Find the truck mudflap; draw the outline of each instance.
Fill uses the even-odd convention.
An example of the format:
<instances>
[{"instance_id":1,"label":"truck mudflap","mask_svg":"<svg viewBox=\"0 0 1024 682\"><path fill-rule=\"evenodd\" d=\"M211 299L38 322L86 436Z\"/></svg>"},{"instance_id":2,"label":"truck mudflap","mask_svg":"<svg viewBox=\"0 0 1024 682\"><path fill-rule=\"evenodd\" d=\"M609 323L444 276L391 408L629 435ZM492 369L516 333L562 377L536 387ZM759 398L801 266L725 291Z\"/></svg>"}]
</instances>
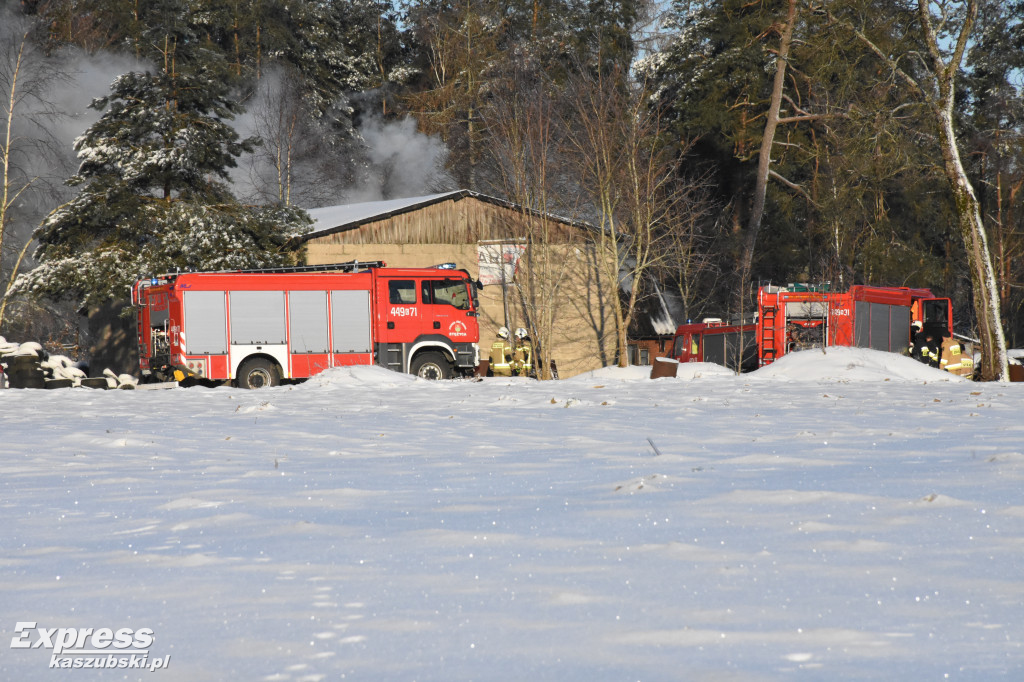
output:
<instances>
[{"instance_id":1,"label":"truck mudflap","mask_svg":"<svg viewBox=\"0 0 1024 682\"><path fill-rule=\"evenodd\" d=\"M377 364L397 372L408 372L415 356L421 352L440 351L454 361L454 368L461 373L474 372L479 362L479 344L470 342L462 342L454 343L446 337L439 335L424 335L409 343L385 343L377 344Z\"/></svg>"},{"instance_id":2,"label":"truck mudflap","mask_svg":"<svg viewBox=\"0 0 1024 682\"><path fill-rule=\"evenodd\" d=\"M479 345L475 343L454 343L456 366L461 369L475 369L479 363Z\"/></svg>"}]
</instances>

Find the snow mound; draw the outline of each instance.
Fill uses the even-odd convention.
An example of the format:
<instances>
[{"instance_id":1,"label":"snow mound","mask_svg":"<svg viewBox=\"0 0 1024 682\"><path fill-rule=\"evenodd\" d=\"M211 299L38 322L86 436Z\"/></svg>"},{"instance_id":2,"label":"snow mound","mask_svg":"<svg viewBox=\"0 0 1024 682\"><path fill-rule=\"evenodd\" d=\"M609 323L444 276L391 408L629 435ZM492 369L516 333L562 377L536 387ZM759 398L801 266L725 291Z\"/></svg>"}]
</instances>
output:
<instances>
[{"instance_id":1,"label":"snow mound","mask_svg":"<svg viewBox=\"0 0 1024 682\"><path fill-rule=\"evenodd\" d=\"M373 385L392 386L415 382L417 377L392 371L376 365L362 365L330 368L310 378L307 385L316 386L360 386Z\"/></svg>"},{"instance_id":2,"label":"snow mound","mask_svg":"<svg viewBox=\"0 0 1024 682\"><path fill-rule=\"evenodd\" d=\"M630 382L650 378L651 366L631 366L623 368L616 366L608 366L595 370L585 372L564 380L562 383L587 383L595 381L604 382Z\"/></svg>"},{"instance_id":3,"label":"snow mound","mask_svg":"<svg viewBox=\"0 0 1024 682\"><path fill-rule=\"evenodd\" d=\"M970 380L929 366L903 355L869 349L833 346L828 348L794 352L784 356L777 361L750 374L751 377L797 381L835 380L853 382L891 381L916 382L931 382L940 381L961 382Z\"/></svg>"},{"instance_id":4,"label":"snow mound","mask_svg":"<svg viewBox=\"0 0 1024 682\"><path fill-rule=\"evenodd\" d=\"M691 362L689 363L680 363L677 372L677 378L690 380L718 376L734 376L737 374L732 370L716 363L698 362Z\"/></svg>"},{"instance_id":5,"label":"snow mound","mask_svg":"<svg viewBox=\"0 0 1024 682\"><path fill-rule=\"evenodd\" d=\"M580 374L566 380L562 383L572 382L589 383L596 381L603 383L617 382L621 383L650 380L653 366L631 366L624 368L610 366ZM716 376L736 376L733 371L723 366L713 363L706 363L695 362L691 363L678 363L676 378L666 377L659 379L671 381L676 379L691 380Z\"/></svg>"}]
</instances>

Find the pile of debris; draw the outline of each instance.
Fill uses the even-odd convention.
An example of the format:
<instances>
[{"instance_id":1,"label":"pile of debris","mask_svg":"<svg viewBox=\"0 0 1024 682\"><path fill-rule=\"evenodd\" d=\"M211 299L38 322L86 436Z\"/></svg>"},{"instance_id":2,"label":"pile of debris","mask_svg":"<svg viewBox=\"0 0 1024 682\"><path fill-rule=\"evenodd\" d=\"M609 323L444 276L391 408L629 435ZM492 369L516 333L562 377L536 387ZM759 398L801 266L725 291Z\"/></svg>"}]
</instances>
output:
<instances>
[{"instance_id":1,"label":"pile of debris","mask_svg":"<svg viewBox=\"0 0 1024 682\"><path fill-rule=\"evenodd\" d=\"M89 377L86 366L62 355L51 355L44 350L41 344L34 342L20 343L9 342L0 335L0 388L43 388L47 389L77 387L108 389L134 389L138 382L136 378L128 374L117 375L108 368L103 371L102 376Z\"/></svg>"}]
</instances>

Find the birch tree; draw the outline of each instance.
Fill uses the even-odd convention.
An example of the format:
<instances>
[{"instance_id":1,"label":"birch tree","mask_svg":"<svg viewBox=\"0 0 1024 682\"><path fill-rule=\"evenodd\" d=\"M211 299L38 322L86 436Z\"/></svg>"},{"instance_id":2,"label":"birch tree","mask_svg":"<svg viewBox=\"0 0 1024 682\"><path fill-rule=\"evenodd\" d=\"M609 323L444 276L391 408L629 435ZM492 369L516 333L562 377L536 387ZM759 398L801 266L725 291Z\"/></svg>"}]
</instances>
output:
<instances>
[{"instance_id":1,"label":"birch tree","mask_svg":"<svg viewBox=\"0 0 1024 682\"><path fill-rule=\"evenodd\" d=\"M745 290L749 277L753 255L764 211L768 180L771 172L771 159L775 136L780 120L786 76L796 19L797 0L787 0L787 16L780 26L775 28L779 33L779 43L775 57L775 71L769 105L765 120L764 132L761 139L754 193L747 228L747 238L741 266L742 277L741 289ZM798 116L793 120L806 120L806 117Z\"/></svg>"},{"instance_id":2,"label":"birch tree","mask_svg":"<svg viewBox=\"0 0 1024 682\"><path fill-rule=\"evenodd\" d=\"M31 23L4 13L0 14L5 22L0 32L0 86L3 92L2 116L0 136L0 254L0 325L3 324L8 301L7 296L26 257L31 243L31 225L18 225L27 215L16 207L32 203L30 199L41 194L50 197L52 188L50 181L60 163L60 152L46 125L60 116L51 100L54 90L69 79L56 58L46 58L30 39Z\"/></svg>"},{"instance_id":3,"label":"birch tree","mask_svg":"<svg viewBox=\"0 0 1024 682\"><path fill-rule=\"evenodd\" d=\"M984 380L1008 380L1008 361L997 283L979 200L962 161L957 137L955 109L958 83L971 40L981 0L904 0L899 3L908 25L913 28L925 52L909 51L896 54L881 47L863 24L846 17L838 2L823 1L815 8L827 13L832 23L840 32L857 40L880 62L892 78L902 83L929 112L934 125L945 174L954 198L960 235L965 247L972 283L973 301L982 349L981 376Z\"/></svg>"}]
</instances>

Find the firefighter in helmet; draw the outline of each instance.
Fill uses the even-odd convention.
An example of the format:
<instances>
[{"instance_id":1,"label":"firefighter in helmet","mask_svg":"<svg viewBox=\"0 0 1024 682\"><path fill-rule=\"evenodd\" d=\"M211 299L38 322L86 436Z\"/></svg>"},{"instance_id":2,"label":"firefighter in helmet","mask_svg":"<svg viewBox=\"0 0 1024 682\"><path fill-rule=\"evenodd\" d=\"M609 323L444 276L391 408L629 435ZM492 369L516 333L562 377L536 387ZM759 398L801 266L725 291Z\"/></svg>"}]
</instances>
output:
<instances>
[{"instance_id":1,"label":"firefighter in helmet","mask_svg":"<svg viewBox=\"0 0 1024 682\"><path fill-rule=\"evenodd\" d=\"M940 366L941 341L937 341L933 335L919 330L915 334L913 343L911 347L911 356L920 362L936 368ZM918 325L917 329L921 329Z\"/></svg>"},{"instance_id":2,"label":"firefighter in helmet","mask_svg":"<svg viewBox=\"0 0 1024 682\"><path fill-rule=\"evenodd\" d=\"M941 341L936 339L932 334L927 334L923 343L921 361L935 368L940 368Z\"/></svg>"},{"instance_id":3,"label":"firefighter in helmet","mask_svg":"<svg viewBox=\"0 0 1024 682\"><path fill-rule=\"evenodd\" d=\"M930 353L925 344L925 336L922 330L922 323L916 319L911 326L911 344L908 350L910 356L915 359L923 363L928 364L930 359Z\"/></svg>"},{"instance_id":4,"label":"firefighter in helmet","mask_svg":"<svg viewBox=\"0 0 1024 682\"><path fill-rule=\"evenodd\" d=\"M496 340L493 342L490 351L490 371L493 376L511 376L513 367L514 355L514 349L509 340L509 331L507 327L502 326L498 331Z\"/></svg>"},{"instance_id":5,"label":"firefighter in helmet","mask_svg":"<svg viewBox=\"0 0 1024 682\"><path fill-rule=\"evenodd\" d=\"M515 356L513 366L514 373L523 376L531 376L533 371L533 351L532 342L525 328L519 327L515 333Z\"/></svg>"}]
</instances>

